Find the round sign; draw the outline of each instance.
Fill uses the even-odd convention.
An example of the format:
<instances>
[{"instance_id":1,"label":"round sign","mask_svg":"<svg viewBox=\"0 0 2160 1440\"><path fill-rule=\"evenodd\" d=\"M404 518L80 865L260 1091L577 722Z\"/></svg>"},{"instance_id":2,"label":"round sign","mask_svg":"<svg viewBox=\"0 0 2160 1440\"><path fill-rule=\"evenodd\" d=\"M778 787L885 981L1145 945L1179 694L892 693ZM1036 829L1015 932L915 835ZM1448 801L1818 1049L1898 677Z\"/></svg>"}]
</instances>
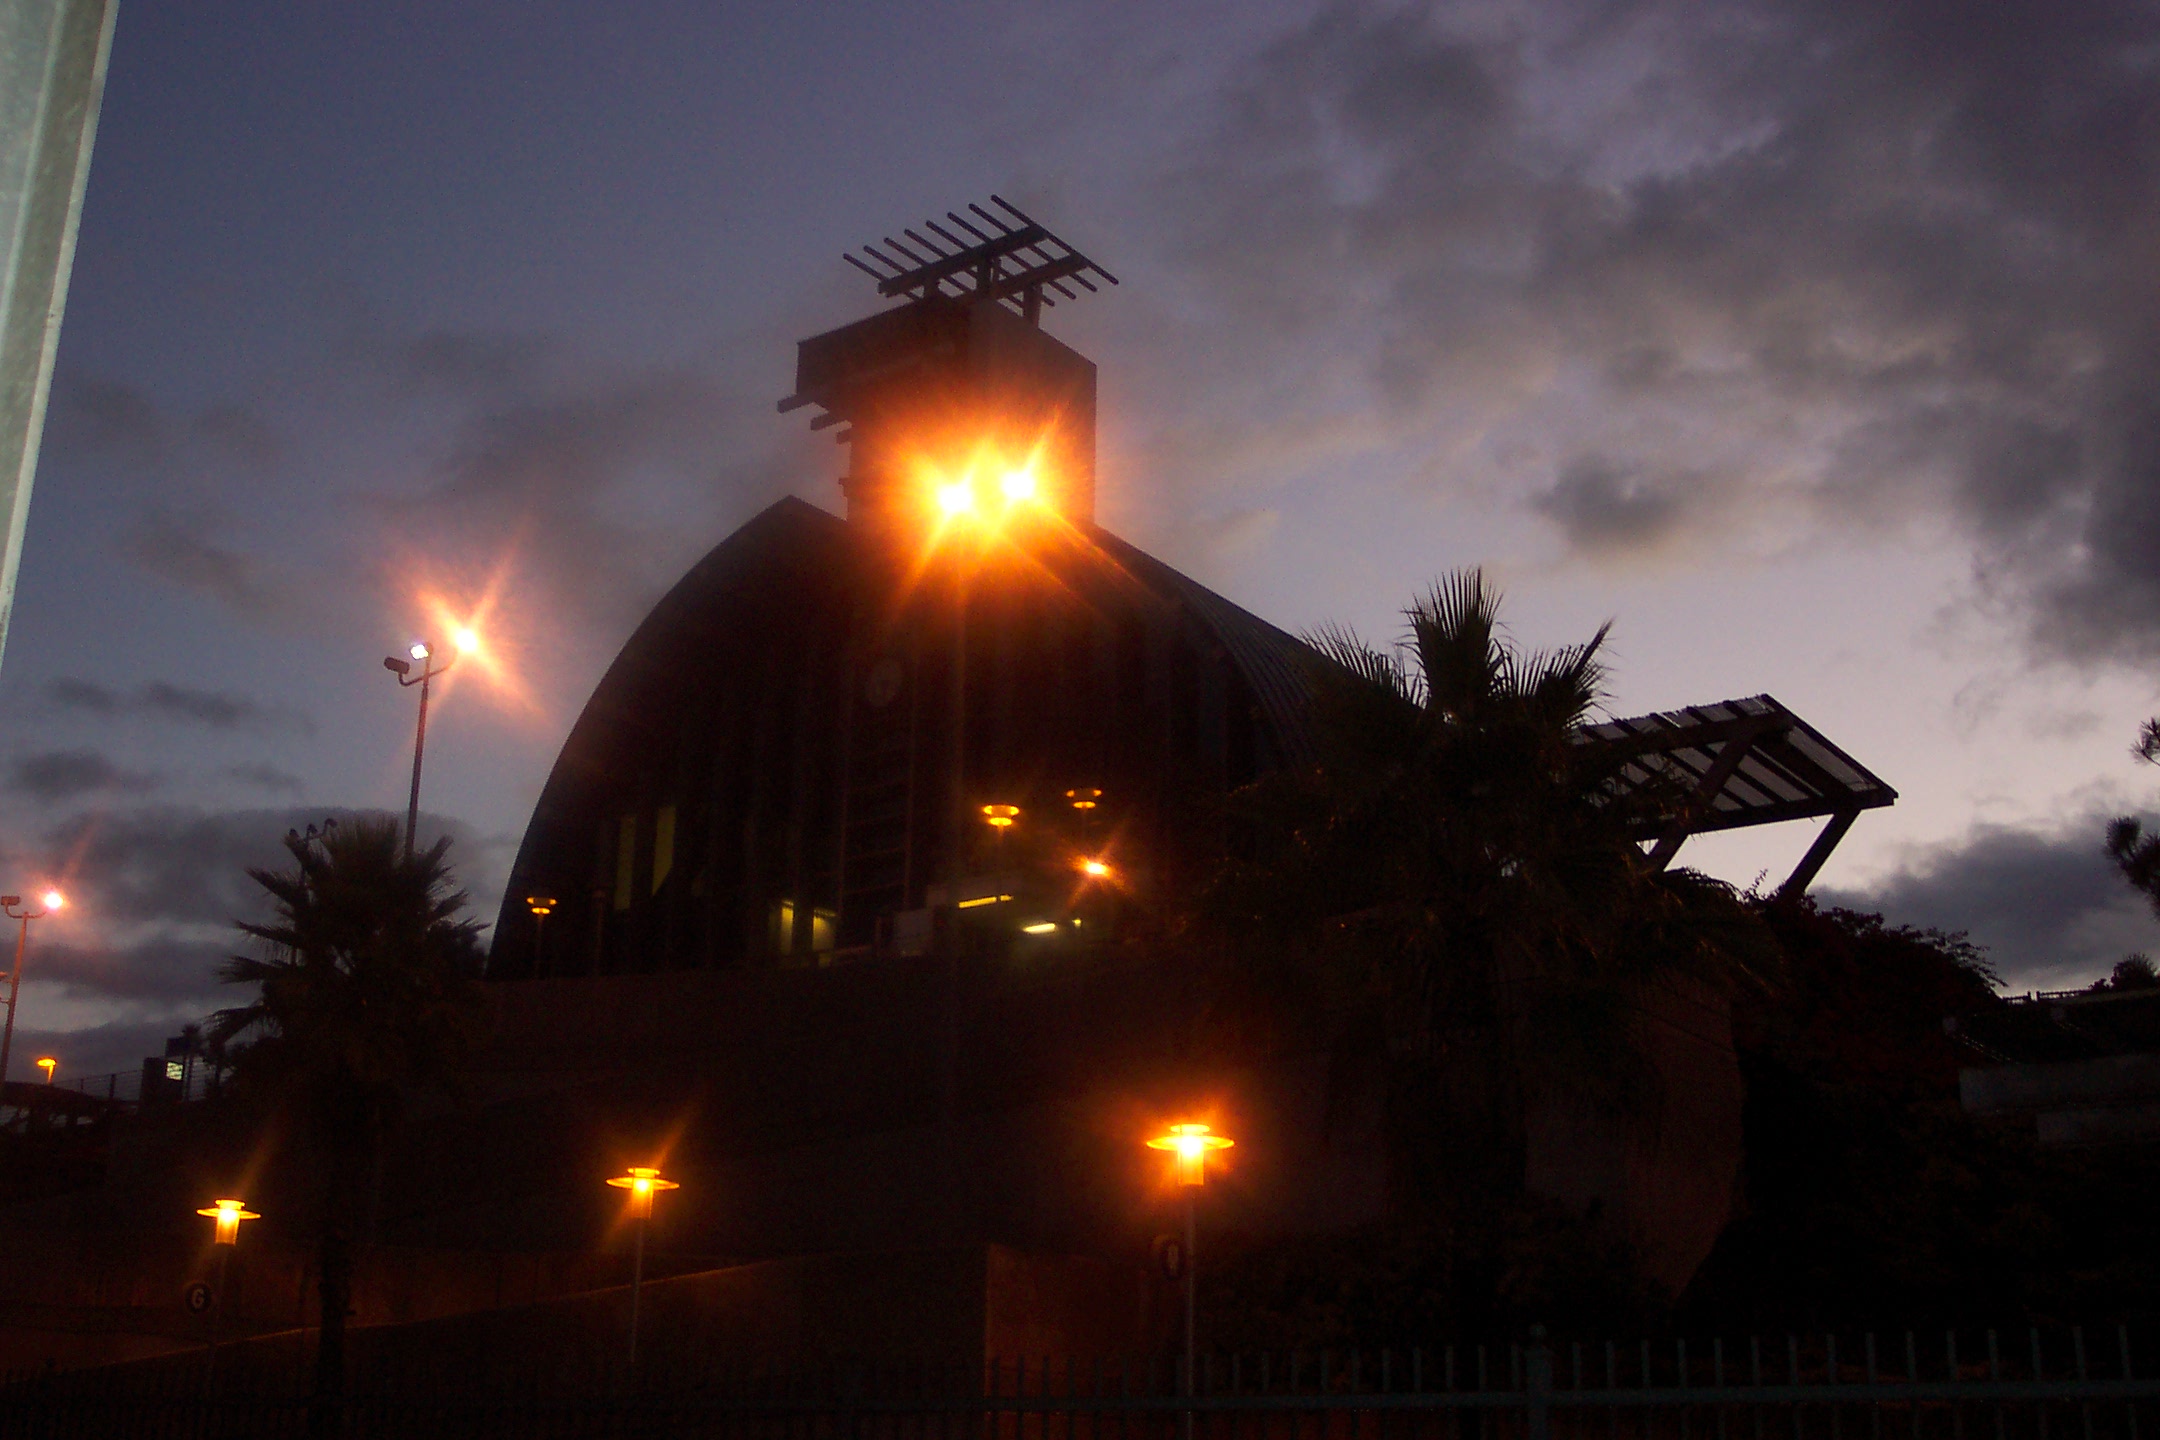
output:
<instances>
[{"instance_id":1,"label":"round sign","mask_svg":"<svg viewBox=\"0 0 2160 1440\"><path fill-rule=\"evenodd\" d=\"M193 1313L200 1314L209 1310L214 1302L214 1297L211 1287L204 1283L196 1283L188 1288L185 1295L185 1303L188 1310Z\"/></svg>"},{"instance_id":2,"label":"round sign","mask_svg":"<svg viewBox=\"0 0 2160 1440\"><path fill-rule=\"evenodd\" d=\"M1165 1280L1174 1282L1184 1278L1187 1262L1187 1251L1183 1240L1170 1235L1160 1235L1153 1241L1153 1256L1159 1272Z\"/></svg>"}]
</instances>

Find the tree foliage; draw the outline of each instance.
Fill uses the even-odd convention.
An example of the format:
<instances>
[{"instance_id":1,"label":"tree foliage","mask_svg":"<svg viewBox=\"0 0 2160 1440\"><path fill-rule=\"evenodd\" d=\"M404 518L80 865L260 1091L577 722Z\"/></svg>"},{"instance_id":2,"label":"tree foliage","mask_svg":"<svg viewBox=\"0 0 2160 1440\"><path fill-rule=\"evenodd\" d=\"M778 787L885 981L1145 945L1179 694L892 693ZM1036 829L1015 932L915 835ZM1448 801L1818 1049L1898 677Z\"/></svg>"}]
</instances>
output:
<instances>
[{"instance_id":1,"label":"tree foliage","mask_svg":"<svg viewBox=\"0 0 2160 1440\"><path fill-rule=\"evenodd\" d=\"M253 953L231 956L220 973L227 982L256 987L253 1000L214 1015L209 1040L229 1056L238 1091L281 1115L312 1149L321 1179L319 1271L322 1313L318 1384L331 1393L342 1384L342 1334L350 1294L351 1248L373 1187L382 1141L412 1091L452 1088L476 1031L481 925L462 917L469 898L453 885L445 841L408 856L395 822L361 818L318 838L287 837L293 868L248 872L271 898L272 919L238 925L255 942Z\"/></svg>"},{"instance_id":2,"label":"tree foliage","mask_svg":"<svg viewBox=\"0 0 2160 1440\"><path fill-rule=\"evenodd\" d=\"M2110 855L2128 882L2146 896L2156 915L2160 915L2160 834L2149 833L2134 817L2118 817L2112 821L2107 831L2106 842ZM2160 717L2145 721L2133 753L2146 763L2160 764Z\"/></svg>"},{"instance_id":3,"label":"tree foliage","mask_svg":"<svg viewBox=\"0 0 2160 1440\"><path fill-rule=\"evenodd\" d=\"M1664 1098L1639 1023L1646 988L1683 974L1719 987L1759 982L1776 967L1757 920L1731 889L1692 872L1651 870L1636 837L1680 799L1655 783L1622 784L1623 757L1583 736L1605 689L1604 628L1582 643L1544 651L1516 647L1500 624L1500 596L1474 568L1448 576L1406 608L1404 645L1391 651L1337 628L1316 636L1311 762L1279 769L1233 798L1233 854L1207 906L1229 972L1216 1000L1225 1027L1246 1035L1295 1026L1350 1057L1379 1056L1390 1187L1390 1219L1370 1233L1257 1252L1218 1279L1218 1295L1265 1334L1331 1334L1341 1313L1417 1315L1467 1328L1562 1292L1604 1314L1636 1304L1639 1288L1611 1235L1523 1193L1526 1113L1540 1102L1603 1110L1617 1123L1651 1123ZM1367 1276L1360 1300L1331 1288L1341 1275Z\"/></svg>"}]
</instances>

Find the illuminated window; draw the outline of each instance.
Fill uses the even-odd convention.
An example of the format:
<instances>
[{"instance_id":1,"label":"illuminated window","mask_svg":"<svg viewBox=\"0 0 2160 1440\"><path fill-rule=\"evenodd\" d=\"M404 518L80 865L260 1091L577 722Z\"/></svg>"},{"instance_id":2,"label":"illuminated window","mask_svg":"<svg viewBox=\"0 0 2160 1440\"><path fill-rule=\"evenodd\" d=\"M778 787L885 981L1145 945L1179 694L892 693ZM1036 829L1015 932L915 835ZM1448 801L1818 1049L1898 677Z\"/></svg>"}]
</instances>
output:
<instances>
[{"instance_id":1,"label":"illuminated window","mask_svg":"<svg viewBox=\"0 0 2160 1440\"><path fill-rule=\"evenodd\" d=\"M773 911L772 932L771 938L775 952L781 955L792 954L795 916L795 903L788 898L775 903Z\"/></svg>"},{"instance_id":2,"label":"illuminated window","mask_svg":"<svg viewBox=\"0 0 2160 1440\"><path fill-rule=\"evenodd\" d=\"M826 952L834 949L836 942L837 914L833 910L818 908L812 911L811 943L810 947L813 952Z\"/></svg>"},{"instance_id":3,"label":"illuminated window","mask_svg":"<svg viewBox=\"0 0 2160 1440\"><path fill-rule=\"evenodd\" d=\"M620 817L617 836L613 909L626 912L631 907L634 897L637 830L637 816L631 814Z\"/></svg>"},{"instance_id":4,"label":"illuminated window","mask_svg":"<svg viewBox=\"0 0 2160 1440\"><path fill-rule=\"evenodd\" d=\"M675 805L662 805L656 814L651 887L653 893L657 893L672 869L677 813Z\"/></svg>"}]
</instances>

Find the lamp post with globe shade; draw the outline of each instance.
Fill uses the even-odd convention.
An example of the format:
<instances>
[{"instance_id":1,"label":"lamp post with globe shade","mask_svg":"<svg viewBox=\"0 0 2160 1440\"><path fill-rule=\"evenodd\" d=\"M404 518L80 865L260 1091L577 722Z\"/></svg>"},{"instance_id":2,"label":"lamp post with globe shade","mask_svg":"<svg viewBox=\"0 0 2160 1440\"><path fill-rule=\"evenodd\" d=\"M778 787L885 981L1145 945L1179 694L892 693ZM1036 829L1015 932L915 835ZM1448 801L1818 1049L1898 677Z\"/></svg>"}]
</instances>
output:
<instances>
[{"instance_id":1,"label":"lamp post with globe shade","mask_svg":"<svg viewBox=\"0 0 2160 1440\"><path fill-rule=\"evenodd\" d=\"M426 724L432 678L451 669L462 655L478 648L478 637L470 628L459 627L453 634L454 650L446 657L438 657L432 645L426 640L417 641L408 648L409 659L393 656L384 658L383 666L396 676L401 687L420 686L420 693L404 850L408 860L414 849ZM421 668L416 676L413 671L416 664Z\"/></svg>"},{"instance_id":2,"label":"lamp post with globe shade","mask_svg":"<svg viewBox=\"0 0 2160 1440\"><path fill-rule=\"evenodd\" d=\"M232 1254L237 1245L241 1222L261 1218L258 1213L247 1210L243 1200L226 1198L216 1200L211 1206L199 1208L195 1213L214 1221L214 1244L219 1253L218 1287L207 1298L207 1307L210 1311L208 1352L204 1381L206 1394L214 1371L219 1338L217 1308L230 1300L230 1267Z\"/></svg>"},{"instance_id":3,"label":"lamp post with globe shade","mask_svg":"<svg viewBox=\"0 0 2160 1440\"><path fill-rule=\"evenodd\" d=\"M1209 1125L1198 1123L1171 1124L1167 1134L1147 1140L1148 1147L1173 1153L1177 1180L1185 1199L1185 1249L1183 1266L1185 1285L1185 1354L1183 1389L1188 1397L1193 1393L1195 1352L1196 1250L1196 1199L1205 1179L1205 1163L1208 1153L1233 1146L1232 1139L1212 1133ZM1191 1418L1187 1411L1186 1428L1190 1434Z\"/></svg>"},{"instance_id":4,"label":"lamp post with globe shade","mask_svg":"<svg viewBox=\"0 0 2160 1440\"><path fill-rule=\"evenodd\" d=\"M42 909L32 910L24 906L21 897L12 895L0 896L0 912L19 922L18 942L13 970L10 974L6 1005L7 1010L4 1028L0 1028L0 1085L5 1083L9 1062L19 989L25 955L28 922L65 907L65 897L56 889L46 891L39 899Z\"/></svg>"},{"instance_id":5,"label":"lamp post with globe shade","mask_svg":"<svg viewBox=\"0 0 2160 1440\"><path fill-rule=\"evenodd\" d=\"M628 1350L629 1365L634 1369L637 1359L643 1254L655 1196L659 1191L680 1188L678 1183L661 1178L659 1170L652 1167L632 1166L626 1175L607 1179L608 1186L629 1190L632 1216L636 1223L632 1297Z\"/></svg>"}]
</instances>

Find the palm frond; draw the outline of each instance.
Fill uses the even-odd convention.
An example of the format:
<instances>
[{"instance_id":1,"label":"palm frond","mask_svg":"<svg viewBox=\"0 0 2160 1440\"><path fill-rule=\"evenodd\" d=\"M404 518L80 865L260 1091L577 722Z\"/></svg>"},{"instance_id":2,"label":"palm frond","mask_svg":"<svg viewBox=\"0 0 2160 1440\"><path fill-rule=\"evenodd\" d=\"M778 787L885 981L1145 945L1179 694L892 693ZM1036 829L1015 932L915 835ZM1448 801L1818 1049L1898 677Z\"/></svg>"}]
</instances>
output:
<instances>
[{"instance_id":1,"label":"palm frond","mask_svg":"<svg viewBox=\"0 0 2160 1440\"><path fill-rule=\"evenodd\" d=\"M1482 710L1501 687L1505 647L1500 643L1498 613L1501 593L1487 586L1481 568L1473 567L1448 573L1404 610L1410 644L1415 652L1429 706L1443 719L1464 719Z\"/></svg>"}]
</instances>

